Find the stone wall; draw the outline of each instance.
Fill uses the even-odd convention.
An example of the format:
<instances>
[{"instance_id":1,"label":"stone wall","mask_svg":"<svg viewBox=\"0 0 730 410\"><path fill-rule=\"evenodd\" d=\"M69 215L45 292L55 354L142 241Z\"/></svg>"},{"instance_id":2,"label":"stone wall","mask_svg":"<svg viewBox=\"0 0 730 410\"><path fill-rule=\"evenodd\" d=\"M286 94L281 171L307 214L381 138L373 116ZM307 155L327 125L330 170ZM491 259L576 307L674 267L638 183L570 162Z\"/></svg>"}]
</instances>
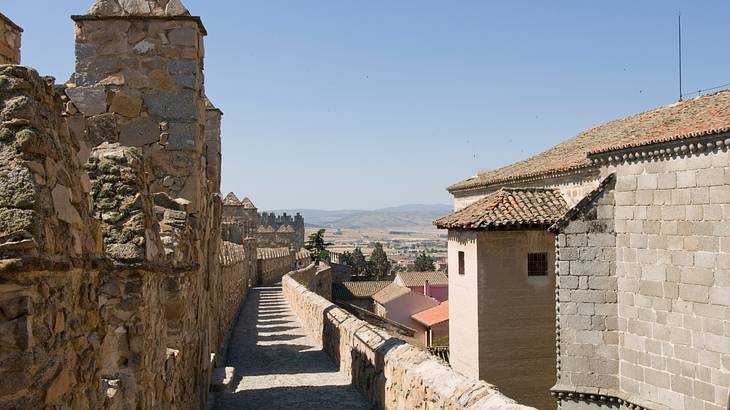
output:
<instances>
[{"instance_id":1,"label":"stone wall","mask_svg":"<svg viewBox=\"0 0 730 410\"><path fill-rule=\"evenodd\" d=\"M290 242L284 245L265 245L266 236L262 236L259 242L261 247L288 246L297 249L303 248L305 239L305 226L303 217L299 214L292 216L285 213L278 215L271 213L264 212L258 214L258 226L264 228L269 228L272 232L289 233L286 235L280 235L280 237L273 236L270 240L274 240L280 243L285 240Z\"/></svg>"},{"instance_id":2,"label":"stone wall","mask_svg":"<svg viewBox=\"0 0 730 410\"><path fill-rule=\"evenodd\" d=\"M254 256L255 252L255 243L252 249L250 240L248 244L242 245L226 242L221 242L220 263L221 269L219 287L215 294L222 295L222 299L212 309L220 318L215 322L218 324L217 341L214 345L220 348L230 324L234 323L240 306L245 301L251 287L255 286L257 282L256 267Z\"/></svg>"},{"instance_id":3,"label":"stone wall","mask_svg":"<svg viewBox=\"0 0 730 410\"><path fill-rule=\"evenodd\" d=\"M556 392L578 392L615 397L619 388L618 370L619 366L619 350L617 284L615 255L616 235L614 225L614 179L612 175L604 181L597 190L587 196L564 218L552 228L558 234L556 238L556 270L558 278L556 288L557 366L558 370L557 385L552 389Z\"/></svg>"},{"instance_id":4,"label":"stone wall","mask_svg":"<svg viewBox=\"0 0 730 410\"><path fill-rule=\"evenodd\" d=\"M54 92L52 78L41 78L35 70L18 66L1 66L0 71L0 259L0 409L38 408L60 404L74 405L78 408L96 407L103 399L98 393L97 360L106 332L100 312L100 289L105 279L101 273L103 254L99 222L92 218L89 194L91 187L77 154L77 146L63 125L61 100Z\"/></svg>"},{"instance_id":5,"label":"stone wall","mask_svg":"<svg viewBox=\"0 0 730 410\"><path fill-rule=\"evenodd\" d=\"M504 396L487 383L470 379L454 371L444 362L358 319L305 287L293 278L301 276L310 277L315 275L316 266L310 266L304 270L285 276L282 281L284 295L310 335L330 356L340 367L340 371L350 377L353 384L376 408L395 409L418 408L529 409Z\"/></svg>"},{"instance_id":6,"label":"stone wall","mask_svg":"<svg viewBox=\"0 0 730 410\"><path fill-rule=\"evenodd\" d=\"M231 193L226 198L223 205L222 228L222 233L225 240L236 243L240 243L247 238L255 238L258 226L258 214L256 209L250 201L245 198L243 203L236 198L235 194Z\"/></svg>"},{"instance_id":7,"label":"stone wall","mask_svg":"<svg viewBox=\"0 0 730 410\"><path fill-rule=\"evenodd\" d=\"M21 59L21 55L20 51L21 47L21 34L24 30L1 13L0 14L0 64L20 64Z\"/></svg>"},{"instance_id":8,"label":"stone wall","mask_svg":"<svg viewBox=\"0 0 730 410\"><path fill-rule=\"evenodd\" d=\"M615 253L604 257L615 259L615 271L610 262L596 260L578 276L579 290L566 290L563 286L575 286L571 261L560 266L561 288L559 292L561 357L568 353L570 338L563 345L563 335L585 333L584 344L596 344L593 351L574 352L584 357L571 357L569 362L561 361L560 380L565 391L557 390L566 408L621 406L657 409L727 409L730 383L730 247L730 173L729 134L703 136L634 149L621 153L599 154L593 158L606 176L615 172L615 187L607 186L604 193L564 229L584 229L588 217L596 217L588 223L598 237L579 245L581 233L567 234L557 247L577 248L578 255L597 254L597 244L608 244L612 227L615 231ZM607 391L580 391L579 386L565 386L568 380L581 380L618 388L614 397ZM587 319L570 314L571 304L562 302L595 302L589 330ZM594 290L580 288L581 281L590 283L592 279L601 281ZM564 268L572 272L563 283ZM567 257L563 249L559 249L561 259ZM617 352L607 343L617 343ZM599 324L605 318L605 329ZM578 295L584 300L572 300ZM611 200L615 203L611 214Z\"/></svg>"},{"instance_id":9,"label":"stone wall","mask_svg":"<svg viewBox=\"0 0 730 410\"><path fill-rule=\"evenodd\" d=\"M202 23L179 9L179 1L127 1L99 0L89 15L77 17L77 71L71 83L57 95L51 78L42 78L32 69L16 66L0 66L0 157L0 408L52 407L81 409L100 408L200 408L205 405L214 354L256 272L256 245L244 242L243 249L223 244L224 255L219 255L221 206L219 191L220 112L206 105L202 84Z\"/></svg>"},{"instance_id":10,"label":"stone wall","mask_svg":"<svg viewBox=\"0 0 730 410\"><path fill-rule=\"evenodd\" d=\"M297 282L305 286L310 291L324 298L329 301L332 301L332 268L326 265L316 266L317 267L309 266L291 273L291 277Z\"/></svg>"},{"instance_id":11,"label":"stone wall","mask_svg":"<svg viewBox=\"0 0 730 410\"><path fill-rule=\"evenodd\" d=\"M254 235L260 247L265 248L278 248L282 247L295 249L299 249L300 247L297 240L297 235L291 228L283 227L276 231L272 228L268 226L260 226L257 230Z\"/></svg>"},{"instance_id":12,"label":"stone wall","mask_svg":"<svg viewBox=\"0 0 730 410\"><path fill-rule=\"evenodd\" d=\"M292 270L296 264L296 253L288 248L258 248L257 264L258 284L263 285L270 285L279 282L283 276Z\"/></svg>"}]
</instances>

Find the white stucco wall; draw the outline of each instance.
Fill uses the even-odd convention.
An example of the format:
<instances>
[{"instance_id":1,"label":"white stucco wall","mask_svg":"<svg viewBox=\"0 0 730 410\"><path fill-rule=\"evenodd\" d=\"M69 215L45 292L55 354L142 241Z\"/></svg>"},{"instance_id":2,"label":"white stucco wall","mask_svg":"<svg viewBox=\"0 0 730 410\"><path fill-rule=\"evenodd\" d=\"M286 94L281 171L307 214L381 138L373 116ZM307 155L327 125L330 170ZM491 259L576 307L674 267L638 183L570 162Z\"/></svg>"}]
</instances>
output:
<instances>
[{"instance_id":1,"label":"white stucco wall","mask_svg":"<svg viewBox=\"0 0 730 410\"><path fill-rule=\"evenodd\" d=\"M448 237L449 289L450 296L449 305L449 324L450 363L454 369L467 376L475 378L479 378L478 320L477 233L468 231L450 231ZM465 255L465 275L459 275L458 256L458 251L463 251Z\"/></svg>"}]
</instances>

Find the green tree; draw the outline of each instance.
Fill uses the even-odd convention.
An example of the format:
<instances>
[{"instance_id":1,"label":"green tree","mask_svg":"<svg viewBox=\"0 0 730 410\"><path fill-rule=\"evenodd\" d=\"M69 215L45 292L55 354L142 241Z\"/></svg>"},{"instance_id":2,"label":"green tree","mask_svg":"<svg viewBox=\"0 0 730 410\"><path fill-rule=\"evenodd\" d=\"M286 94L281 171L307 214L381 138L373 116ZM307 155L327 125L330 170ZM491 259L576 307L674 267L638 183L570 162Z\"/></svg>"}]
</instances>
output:
<instances>
[{"instance_id":1,"label":"green tree","mask_svg":"<svg viewBox=\"0 0 730 410\"><path fill-rule=\"evenodd\" d=\"M355 248L351 255L353 273L356 275L364 275L367 270L367 262L363 253L360 248Z\"/></svg>"},{"instance_id":2,"label":"green tree","mask_svg":"<svg viewBox=\"0 0 730 410\"><path fill-rule=\"evenodd\" d=\"M424 251L416 257L414 264L414 270L418 272L428 272L435 271L435 267L434 263L433 258Z\"/></svg>"},{"instance_id":3,"label":"green tree","mask_svg":"<svg viewBox=\"0 0 730 410\"><path fill-rule=\"evenodd\" d=\"M373 252L370 256L371 271L370 274L377 280L379 280L385 276L387 276L390 271L390 263L381 243L375 243Z\"/></svg>"},{"instance_id":4,"label":"green tree","mask_svg":"<svg viewBox=\"0 0 730 410\"><path fill-rule=\"evenodd\" d=\"M311 252L313 262L314 261L317 265L322 261L329 261L329 252L326 248L334 244L325 241L324 236L326 231L325 229L321 229L316 232L310 235L309 236L304 248Z\"/></svg>"},{"instance_id":5,"label":"green tree","mask_svg":"<svg viewBox=\"0 0 730 410\"><path fill-rule=\"evenodd\" d=\"M339 262L342 265L352 268L352 254L348 251L346 251L340 255Z\"/></svg>"}]
</instances>

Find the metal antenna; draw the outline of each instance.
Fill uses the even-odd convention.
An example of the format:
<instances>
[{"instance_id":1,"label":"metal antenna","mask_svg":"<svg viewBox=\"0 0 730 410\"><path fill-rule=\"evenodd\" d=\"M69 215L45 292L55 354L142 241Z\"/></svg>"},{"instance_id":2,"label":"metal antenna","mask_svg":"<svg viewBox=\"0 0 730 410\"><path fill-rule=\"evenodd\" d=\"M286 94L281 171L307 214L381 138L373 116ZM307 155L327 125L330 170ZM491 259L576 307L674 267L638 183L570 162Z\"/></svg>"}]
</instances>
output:
<instances>
[{"instance_id":1,"label":"metal antenna","mask_svg":"<svg viewBox=\"0 0 730 410\"><path fill-rule=\"evenodd\" d=\"M683 101L682 82L682 40L681 17L681 12L678 12L678 36L679 70L679 102Z\"/></svg>"}]
</instances>

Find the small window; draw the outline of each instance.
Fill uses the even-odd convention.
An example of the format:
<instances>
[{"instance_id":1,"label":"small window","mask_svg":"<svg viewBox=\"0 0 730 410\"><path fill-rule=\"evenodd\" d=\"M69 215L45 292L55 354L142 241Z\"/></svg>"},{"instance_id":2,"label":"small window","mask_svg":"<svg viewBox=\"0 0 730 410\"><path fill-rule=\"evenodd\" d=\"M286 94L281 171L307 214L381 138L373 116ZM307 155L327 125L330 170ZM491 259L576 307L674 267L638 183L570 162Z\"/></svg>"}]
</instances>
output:
<instances>
[{"instance_id":1,"label":"small window","mask_svg":"<svg viewBox=\"0 0 730 410\"><path fill-rule=\"evenodd\" d=\"M528 253L528 276L547 276L548 270L547 253Z\"/></svg>"},{"instance_id":2,"label":"small window","mask_svg":"<svg viewBox=\"0 0 730 410\"><path fill-rule=\"evenodd\" d=\"M465 254L463 251L459 251L458 254L458 271L459 275L465 275Z\"/></svg>"}]
</instances>

